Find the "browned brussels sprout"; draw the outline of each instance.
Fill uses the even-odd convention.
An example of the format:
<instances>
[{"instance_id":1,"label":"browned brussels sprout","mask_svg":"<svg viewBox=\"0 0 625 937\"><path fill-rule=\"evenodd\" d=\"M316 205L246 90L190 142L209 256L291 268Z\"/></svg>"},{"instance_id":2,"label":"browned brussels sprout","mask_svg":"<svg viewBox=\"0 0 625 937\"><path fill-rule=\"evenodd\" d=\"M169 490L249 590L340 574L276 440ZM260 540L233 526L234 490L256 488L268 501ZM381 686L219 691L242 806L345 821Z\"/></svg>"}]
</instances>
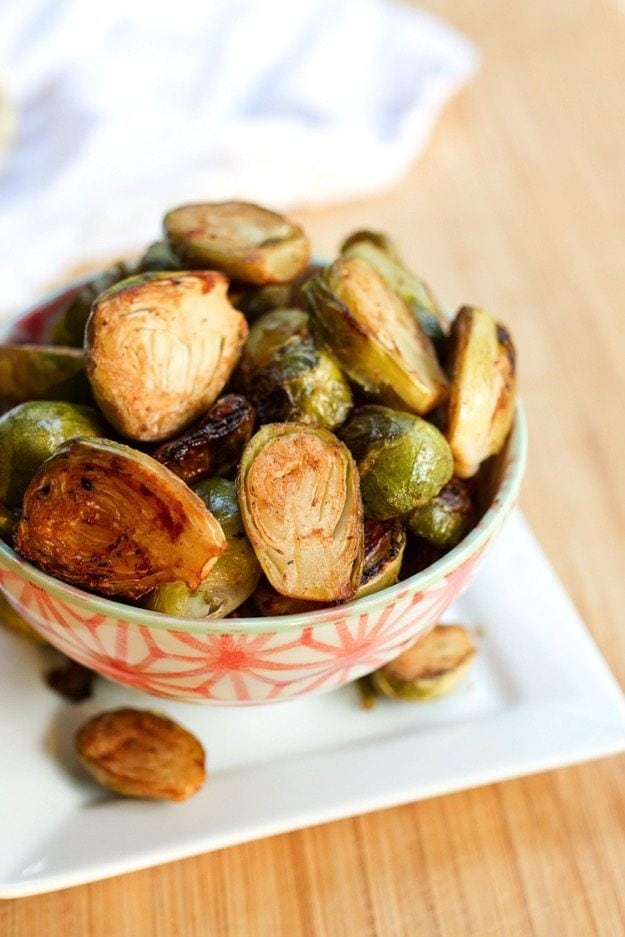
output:
<instances>
[{"instance_id":1,"label":"browned brussels sprout","mask_svg":"<svg viewBox=\"0 0 625 937\"><path fill-rule=\"evenodd\" d=\"M356 467L347 448L326 429L299 423L266 424L251 439L242 455L237 482L237 488L244 526L267 578L280 593L291 597L325 602L345 600L353 596L359 585L363 559L363 535L362 508Z\"/></svg>"},{"instance_id":2,"label":"browned brussels sprout","mask_svg":"<svg viewBox=\"0 0 625 937\"><path fill-rule=\"evenodd\" d=\"M299 614L324 608L327 603L298 599L283 595L275 590L266 579L262 578L252 596L252 601L255 611L262 616L279 616Z\"/></svg>"},{"instance_id":3,"label":"browned brussels sprout","mask_svg":"<svg viewBox=\"0 0 625 937\"><path fill-rule=\"evenodd\" d=\"M445 316L428 285L408 270L401 259L396 247L388 237L378 232L364 230L356 232L346 239L341 248L341 254L345 257L358 256L371 265L380 275L387 284L412 310L426 335L437 345L443 340L448 330L448 324Z\"/></svg>"},{"instance_id":4,"label":"browned brussels sprout","mask_svg":"<svg viewBox=\"0 0 625 937\"><path fill-rule=\"evenodd\" d=\"M407 514L428 501L450 480L453 472L453 460L447 440L434 426L413 414L375 405L367 405L357 409L340 432L340 437L346 444L356 460L360 474L362 495L366 517L381 519Z\"/></svg>"},{"instance_id":5,"label":"browned brussels sprout","mask_svg":"<svg viewBox=\"0 0 625 937\"><path fill-rule=\"evenodd\" d=\"M86 283L75 298L63 312L55 324L52 335L54 344L82 348L84 339L84 331L94 300L103 292L132 274L130 266L122 261L108 268Z\"/></svg>"},{"instance_id":6,"label":"browned brussels sprout","mask_svg":"<svg viewBox=\"0 0 625 937\"><path fill-rule=\"evenodd\" d=\"M204 750L196 737L166 716L149 711L124 708L95 715L78 730L76 737L76 751L85 769L99 784L116 793L125 796L176 801L186 800L202 786L206 778Z\"/></svg>"},{"instance_id":7,"label":"browned brussels sprout","mask_svg":"<svg viewBox=\"0 0 625 937\"><path fill-rule=\"evenodd\" d=\"M447 394L447 381L439 365L432 344L406 305L387 285L377 271L358 256L338 259L322 274L312 278L303 288L309 304L313 331L318 342L335 356L343 370L369 395L386 404L421 414L428 412L444 400Z\"/></svg>"},{"instance_id":8,"label":"browned brussels sprout","mask_svg":"<svg viewBox=\"0 0 625 937\"><path fill-rule=\"evenodd\" d=\"M183 581L192 589L197 588L227 544L219 524L200 499L176 476L149 456L108 439L75 439L65 444L41 466L27 489L16 536L16 550L46 572L68 582L111 596L121 595L136 598L165 582Z\"/></svg>"},{"instance_id":9,"label":"browned brussels sprout","mask_svg":"<svg viewBox=\"0 0 625 937\"><path fill-rule=\"evenodd\" d=\"M260 566L243 527L234 482L221 478L212 478L199 483L194 489L220 523L227 542L227 548L194 592L190 590L185 583L179 582L162 585L150 595L147 603L149 608L166 614L197 618L223 618L240 605L254 592L261 574Z\"/></svg>"},{"instance_id":10,"label":"browned brussels sprout","mask_svg":"<svg viewBox=\"0 0 625 937\"><path fill-rule=\"evenodd\" d=\"M392 585L398 581L404 551L406 544L406 533L400 520L395 518L388 520L366 520L364 526L364 562L360 585L354 598L361 598L379 591Z\"/></svg>"},{"instance_id":11,"label":"browned brussels sprout","mask_svg":"<svg viewBox=\"0 0 625 937\"><path fill-rule=\"evenodd\" d=\"M170 245L165 241L157 241L150 245L147 249L139 262L138 273L162 271L180 271L184 269L184 266L172 250Z\"/></svg>"},{"instance_id":12,"label":"browned brussels sprout","mask_svg":"<svg viewBox=\"0 0 625 937\"><path fill-rule=\"evenodd\" d=\"M179 432L200 415L214 402L238 361L248 330L244 317L230 305L226 295L228 281L220 272L146 273L124 281L103 294L95 301L86 332L87 370L96 400L109 421L126 437L143 441L160 441Z\"/></svg>"},{"instance_id":13,"label":"browned brussels sprout","mask_svg":"<svg viewBox=\"0 0 625 937\"><path fill-rule=\"evenodd\" d=\"M254 408L243 396L229 393L216 401L199 424L178 438L162 445L152 455L156 459L189 484L212 475L225 474L236 465L242 451L252 434L255 418Z\"/></svg>"},{"instance_id":14,"label":"browned brussels sprout","mask_svg":"<svg viewBox=\"0 0 625 937\"><path fill-rule=\"evenodd\" d=\"M482 461L501 451L511 427L514 415L516 382L514 349L509 333L490 315L482 309L465 306L459 312L452 326L451 337L451 380L447 434L454 457L456 474L462 478L469 478L476 473Z\"/></svg>"},{"instance_id":15,"label":"browned brussels sprout","mask_svg":"<svg viewBox=\"0 0 625 937\"><path fill-rule=\"evenodd\" d=\"M10 404L16 404L32 400L66 400L78 403L89 402L92 398L85 370L85 357L83 351L76 348L30 344L1 343L0 348L0 398Z\"/></svg>"},{"instance_id":16,"label":"browned brussels sprout","mask_svg":"<svg viewBox=\"0 0 625 937\"><path fill-rule=\"evenodd\" d=\"M280 215L254 204L241 202L223 202L185 205L168 212L163 222L166 235L175 253L193 267L222 270L230 277L248 283L261 284L289 282L306 268L310 254L309 242L301 228Z\"/></svg>"},{"instance_id":17,"label":"browned brussels sprout","mask_svg":"<svg viewBox=\"0 0 625 937\"><path fill-rule=\"evenodd\" d=\"M29 482L43 461L50 457L63 442L76 437L103 436L106 432L104 424L98 412L93 408L60 401L32 401L18 405L0 418L0 501L9 506L19 506Z\"/></svg>"},{"instance_id":18,"label":"browned brussels sprout","mask_svg":"<svg viewBox=\"0 0 625 937\"><path fill-rule=\"evenodd\" d=\"M430 500L411 514L408 523L412 532L428 541L437 547L447 550L456 545L475 524L475 511L467 484L460 479L454 477Z\"/></svg>"},{"instance_id":19,"label":"browned brussels sprout","mask_svg":"<svg viewBox=\"0 0 625 937\"><path fill-rule=\"evenodd\" d=\"M443 695L455 688L469 668L475 656L475 647L466 628L458 625L437 625L429 634L419 640L392 661L371 675L372 682L378 691L394 699L410 701L426 700Z\"/></svg>"}]
</instances>

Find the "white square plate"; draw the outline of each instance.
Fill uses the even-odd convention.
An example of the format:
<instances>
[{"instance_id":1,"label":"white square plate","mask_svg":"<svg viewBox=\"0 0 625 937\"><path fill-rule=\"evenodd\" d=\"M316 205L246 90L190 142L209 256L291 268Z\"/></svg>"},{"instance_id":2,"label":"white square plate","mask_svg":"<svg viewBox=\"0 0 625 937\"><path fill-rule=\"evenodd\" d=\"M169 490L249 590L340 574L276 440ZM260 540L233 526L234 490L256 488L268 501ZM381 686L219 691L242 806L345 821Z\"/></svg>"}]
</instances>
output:
<instances>
[{"instance_id":1,"label":"white square plate","mask_svg":"<svg viewBox=\"0 0 625 937\"><path fill-rule=\"evenodd\" d=\"M467 682L449 697L417 705L382 701L371 711L362 710L353 686L321 696L255 708L215 708L169 703L99 680L94 699L73 707L46 687L41 676L47 653L12 635L0 633L0 897L15 897L71 886L292 829L611 754L625 750L625 704L622 693L521 516L515 514L487 558L475 584L445 617L471 626L480 652ZM162 709L197 734L208 752L209 779L201 792L183 805L125 800L110 796L85 777L72 752L73 730L94 712L121 705Z\"/></svg>"}]
</instances>

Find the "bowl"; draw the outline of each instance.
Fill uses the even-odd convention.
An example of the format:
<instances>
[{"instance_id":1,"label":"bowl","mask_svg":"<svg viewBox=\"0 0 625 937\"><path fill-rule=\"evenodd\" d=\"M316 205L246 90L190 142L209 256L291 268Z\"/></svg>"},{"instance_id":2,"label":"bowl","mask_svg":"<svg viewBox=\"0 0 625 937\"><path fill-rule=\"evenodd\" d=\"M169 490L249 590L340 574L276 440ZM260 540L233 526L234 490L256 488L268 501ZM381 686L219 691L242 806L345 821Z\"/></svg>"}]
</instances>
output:
<instances>
[{"instance_id":1,"label":"bowl","mask_svg":"<svg viewBox=\"0 0 625 937\"><path fill-rule=\"evenodd\" d=\"M493 462L488 506L475 528L454 548L432 566L380 592L337 607L279 617L202 620L168 616L94 595L51 577L17 555L10 547L0 541L0 587L9 602L43 638L69 656L109 679L160 697L207 704L246 705L262 704L335 689L384 665L438 622L445 611L468 586L485 551L495 539L516 500L524 469L527 445L526 428L522 407L518 403L513 428L504 450ZM21 341L44 341L51 319L77 291L76 285L47 298L23 315L9 337Z\"/></svg>"}]
</instances>

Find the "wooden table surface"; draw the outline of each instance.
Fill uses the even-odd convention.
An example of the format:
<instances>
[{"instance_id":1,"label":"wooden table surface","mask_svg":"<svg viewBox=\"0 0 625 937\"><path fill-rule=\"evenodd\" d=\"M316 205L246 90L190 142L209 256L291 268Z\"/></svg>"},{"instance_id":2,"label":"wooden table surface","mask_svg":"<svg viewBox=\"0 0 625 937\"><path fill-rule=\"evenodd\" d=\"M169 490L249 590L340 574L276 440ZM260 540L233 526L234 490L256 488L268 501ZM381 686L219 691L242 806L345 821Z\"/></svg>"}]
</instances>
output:
<instances>
[{"instance_id":1,"label":"wooden table surface","mask_svg":"<svg viewBox=\"0 0 625 937\"><path fill-rule=\"evenodd\" d=\"M300 213L320 253L332 252L343 234L364 225L390 231L414 266L450 305L466 301L484 305L511 326L520 352L522 390L531 426L531 452L521 503L549 556L621 683L625 678L625 440L623 415L625 396L625 7L605 0L424 0L423 5L456 25L477 42L484 60L478 77L447 110L424 157L399 187L376 200ZM5 937L62 935L86 937L208 935L235 937L402 937L409 935L546 935L625 935L625 757L615 758L404 806L272 838L63 892L0 903L0 933Z\"/></svg>"}]
</instances>

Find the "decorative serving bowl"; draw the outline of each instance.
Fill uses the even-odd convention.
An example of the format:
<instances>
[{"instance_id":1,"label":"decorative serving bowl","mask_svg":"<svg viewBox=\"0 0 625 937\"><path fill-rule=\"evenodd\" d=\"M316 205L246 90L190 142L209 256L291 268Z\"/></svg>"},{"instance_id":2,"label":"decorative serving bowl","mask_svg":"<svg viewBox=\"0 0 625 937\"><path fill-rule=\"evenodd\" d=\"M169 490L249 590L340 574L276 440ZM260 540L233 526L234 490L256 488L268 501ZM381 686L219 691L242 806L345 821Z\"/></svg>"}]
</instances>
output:
<instances>
[{"instance_id":1,"label":"decorative serving bowl","mask_svg":"<svg viewBox=\"0 0 625 937\"><path fill-rule=\"evenodd\" d=\"M489 504L476 526L458 545L430 567L379 592L340 606L288 616L209 620L174 617L113 601L81 590L43 573L0 541L0 588L12 605L43 638L69 656L111 680L163 697L208 704L255 705L334 689L382 666L430 629L469 584L484 553L497 536L517 497L525 464L527 441L523 410L518 404L510 439L493 466ZM43 301L23 316L11 332L12 340L43 341L50 321L79 287L74 286Z\"/></svg>"}]
</instances>

